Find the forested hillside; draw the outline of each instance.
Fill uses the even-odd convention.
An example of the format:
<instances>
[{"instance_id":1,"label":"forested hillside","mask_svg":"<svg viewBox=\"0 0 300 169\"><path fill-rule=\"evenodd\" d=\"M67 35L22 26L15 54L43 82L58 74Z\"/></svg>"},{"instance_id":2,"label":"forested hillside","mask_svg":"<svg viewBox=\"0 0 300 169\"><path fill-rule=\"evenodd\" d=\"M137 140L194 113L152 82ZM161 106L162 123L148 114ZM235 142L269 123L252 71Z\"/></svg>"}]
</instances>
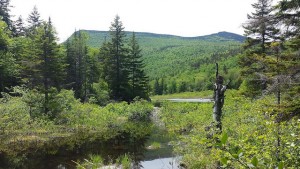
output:
<instances>
[{"instance_id":1,"label":"forested hillside","mask_svg":"<svg viewBox=\"0 0 300 169\"><path fill-rule=\"evenodd\" d=\"M205 36L191 37L184 37L160 34L135 32L136 38L140 45L142 52L142 57L144 61L145 71L151 82L150 85L154 94L172 93L188 91L199 91L209 89L212 85L211 80L207 81L207 79L213 79L214 63L220 61L222 70L231 81L231 88L237 88L241 82L237 73L237 55L241 50L241 44L245 39L243 36L227 32L221 32ZM87 43L90 47L99 48L101 44L111 37L108 31L81 30L88 35ZM131 36L132 32L125 32L127 39Z\"/></svg>"}]
</instances>

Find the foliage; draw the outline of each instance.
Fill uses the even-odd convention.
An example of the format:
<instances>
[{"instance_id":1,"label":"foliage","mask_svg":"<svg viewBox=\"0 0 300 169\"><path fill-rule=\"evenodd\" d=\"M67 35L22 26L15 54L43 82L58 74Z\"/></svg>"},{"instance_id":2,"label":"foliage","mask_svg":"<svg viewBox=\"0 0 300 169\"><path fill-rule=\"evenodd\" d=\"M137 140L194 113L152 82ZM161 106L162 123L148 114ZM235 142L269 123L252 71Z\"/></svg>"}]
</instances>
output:
<instances>
[{"instance_id":1,"label":"foliage","mask_svg":"<svg viewBox=\"0 0 300 169\"><path fill-rule=\"evenodd\" d=\"M161 143L157 142L152 142L150 146L148 147L151 149L157 149L161 148Z\"/></svg>"},{"instance_id":2,"label":"foliage","mask_svg":"<svg viewBox=\"0 0 300 169\"><path fill-rule=\"evenodd\" d=\"M287 1L279 1L275 6L271 6L271 1L267 0L259 0L252 5L256 12L248 16L248 21L244 26L248 39L244 46L246 50L244 52L240 57L239 64L242 68L241 72L244 78L243 89L242 93L247 95L253 98L267 94L271 92L277 92L278 103L280 104L280 93L283 92L284 86L293 86L298 83L299 78L293 75L299 74L299 70L295 67L299 66L299 59L298 55L299 43L298 44L299 36L299 23L298 25L299 16L296 14L299 13L299 3L293 0Z\"/></svg>"},{"instance_id":3,"label":"foliage","mask_svg":"<svg viewBox=\"0 0 300 169\"><path fill-rule=\"evenodd\" d=\"M274 99L270 96L254 101L248 99L237 95L237 91L228 91L226 94L222 124L224 133L220 136L214 131L211 124L212 104L208 103L194 104L196 103L164 103L162 107L162 120L164 121L169 132L174 133L179 140L175 144L175 149L179 154L183 155L183 163L190 168L214 168L218 166L220 162L223 167L234 168L275 168L283 164L284 167L297 168L299 161L299 120L299 116L290 120L280 122L276 121L278 108Z\"/></svg>"},{"instance_id":4,"label":"foliage","mask_svg":"<svg viewBox=\"0 0 300 169\"><path fill-rule=\"evenodd\" d=\"M91 101L93 97L96 99L95 102L96 103L102 106L104 106L108 104L109 100L108 84L103 80L101 80L97 83L93 83L92 86L92 90L91 90L93 94L92 93L92 97L91 96L89 100L91 103Z\"/></svg>"},{"instance_id":5,"label":"foliage","mask_svg":"<svg viewBox=\"0 0 300 169\"><path fill-rule=\"evenodd\" d=\"M122 160L119 160L121 163L123 169L131 169L131 161L130 157L126 154L123 156L119 158Z\"/></svg>"},{"instance_id":6,"label":"foliage","mask_svg":"<svg viewBox=\"0 0 300 169\"><path fill-rule=\"evenodd\" d=\"M74 97L74 92L69 90L53 91L50 96L49 111L47 115L40 113L43 109L43 95L34 89L32 90L22 87L16 87L12 93L3 93L3 97L0 101L0 134L1 136L0 151L4 153L8 159L7 163L15 163L10 160L21 159L16 165L21 165L26 162L26 157L31 156L43 156L49 154L56 154L58 149L62 147L72 150L91 140L96 140L107 141L116 138L125 138L131 141L137 140L146 137L152 130L150 119L150 114L153 108L151 104L145 101L139 101L129 104L125 102L119 103L111 103L104 107L100 107L94 104L82 103Z\"/></svg>"},{"instance_id":7,"label":"foliage","mask_svg":"<svg viewBox=\"0 0 300 169\"><path fill-rule=\"evenodd\" d=\"M11 51L10 50L12 42L12 38L11 40L10 35L11 32L7 30L7 26L5 22L1 21L0 22L0 92L6 91L5 90L5 88L8 87L15 85L17 81L19 73L18 66L18 64Z\"/></svg>"},{"instance_id":8,"label":"foliage","mask_svg":"<svg viewBox=\"0 0 300 169\"><path fill-rule=\"evenodd\" d=\"M76 168L79 169L96 169L103 166L103 159L99 156L95 155L91 155L90 154L89 159L84 159L84 162L78 163L79 162L74 162L77 164Z\"/></svg>"},{"instance_id":9,"label":"foliage","mask_svg":"<svg viewBox=\"0 0 300 169\"><path fill-rule=\"evenodd\" d=\"M1 21L4 21L8 27L9 30L12 31L14 30L13 20L12 22L11 18L10 9L12 6L10 4L10 0L0 0L0 13Z\"/></svg>"},{"instance_id":10,"label":"foliage","mask_svg":"<svg viewBox=\"0 0 300 169\"><path fill-rule=\"evenodd\" d=\"M103 167L113 169L121 168L124 169L131 169L132 164L131 166L132 161L129 155L125 154L126 155L120 156L117 160L116 158L116 163L113 165L105 166L102 158L100 157L102 156L95 155L91 155L90 154L89 159L84 159L84 161L82 162L73 162L76 163L76 168L79 169L95 169Z\"/></svg>"},{"instance_id":11,"label":"foliage","mask_svg":"<svg viewBox=\"0 0 300 169\"><path fill-rule=\"evenodd\" d=\"M80 99L84 102L88 102L90 98L96 94L96 90L100 95L99 90L105 90L101 93L107 92L107 89L103 88L95 88L93 84L101 83L100 76L101 69L98 56L98 51L93 50L88 48L86 44L88 37L84 32L80 31L75 32L74 37L68 40L66 46L66 51L67 57L66 55L67 69L66 67L67 75L66 84L68 89L73 89L75 92L75 96ZM98 100L99 98L105 96L99 96ZM101 86L96 86L99 87Z\"/></svg>"}]
</instances>

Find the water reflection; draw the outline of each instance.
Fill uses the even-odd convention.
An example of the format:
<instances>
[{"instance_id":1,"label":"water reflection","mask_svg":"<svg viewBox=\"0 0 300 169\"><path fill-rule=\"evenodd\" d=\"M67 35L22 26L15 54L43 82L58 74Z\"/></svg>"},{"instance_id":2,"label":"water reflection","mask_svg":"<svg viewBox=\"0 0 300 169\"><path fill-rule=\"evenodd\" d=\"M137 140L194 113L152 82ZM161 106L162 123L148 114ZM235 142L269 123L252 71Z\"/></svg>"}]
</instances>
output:
<instances>
[{"instance_id":1,"label":"water reflection","mask_svg":"<svg viewBox=\"0 0 300 169\"><path fill-rule=\"evenodd\" d=\"M179 162L180 158L175 158L172 157L168 158L161 158L148 161L145 161L141 162L141 167L142 165L143 169L179 169Z\"/></svg>"},{"instance_id":2,"label":"water reflection","mask_svg":"<svg viewBox=\"0 0 300 169\"><path fill-rule=\"evenodd\" d=\"M170 139L165 132L155 128L151 133L143 135L143 137L139 138L126 131L120 133L113 139L103 141L103 138L97 138L96 135L90 136L83 136L71 138L67 138L63 140L55 141L56 144L52 144L42 148L43 149L29 150L31 155L25 154L27 155L24 161L18 163L18 157L11 159L0 158L0 161L13 161L17 166L7 162L3 163L0 163L0 168L10 168L51 169L76 169L76 162L81 163L84 159L88 159L90 154L102 156L105 165L114 164L116 159L126 154L129 155L132 161L132 169L138 169L142 168L147 169L177 169L177 164L172 157L172 148L168 144ZM148 149L150 142L158 142L162 145L158 148L154 149ZM55 149L56 151L52 153L48 151Z\"/></svg>"}]
</instances>

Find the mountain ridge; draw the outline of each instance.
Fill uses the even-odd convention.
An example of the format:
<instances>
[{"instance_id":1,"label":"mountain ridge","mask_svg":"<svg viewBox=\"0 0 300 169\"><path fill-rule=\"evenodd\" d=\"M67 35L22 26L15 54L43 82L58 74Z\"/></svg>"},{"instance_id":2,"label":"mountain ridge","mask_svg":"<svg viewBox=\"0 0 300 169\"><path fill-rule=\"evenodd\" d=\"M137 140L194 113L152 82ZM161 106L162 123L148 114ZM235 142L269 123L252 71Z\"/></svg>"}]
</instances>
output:
<instances>
[{"instance_id":1,"label":"mountain ridge","mask_svg":"<svg viewBox=\"0 0 300 169\"><path fill-rule=\"evenodd\" d=\"M160 36L158 35L167 36L183 38L198 38L214 35L222 35L226 34L235 35L243 37L245 37L241 35L236 33L226 31L222 31L215 33L207 34L207 35L191 36L185 36L169 34L161 33L145 32L128 31L126 31L124 32L129 33L136 32L134 33L144 34L155 35ZM95 30L81 29L83 30L77 30L80 31L97 32L105 33L109 33L109 31Z\"/></svg>"},{"instance_id":2,"label":"mountain ridge","mask_svg":"<svg viewBox=\"0 0 300 169\"><path fill-rule=\"evenodd\" d=\"M221 31L221 32L214 33L206 35L187 37L189 36L182 36L169 34L165 34L146 32L135 32L137 38L147 37L156 38L169 38L173 39L190 40L195 40L214 41L233 41L244 42L245 38L244 36L234 33L225 31ZM109 38L109 31L91 30L80 30L78 31L83 31L87 33L88 34L90 39L88 41L89 46L97 47L102 44L105 40ZM125 32L127 36L129 38L133 31L125 31ZM93 39L97 36L98 40ZM96 45L97 41L99 43L101 43ZM72 34L71 37L73 36Z\"/></svg>"}]
</instances>

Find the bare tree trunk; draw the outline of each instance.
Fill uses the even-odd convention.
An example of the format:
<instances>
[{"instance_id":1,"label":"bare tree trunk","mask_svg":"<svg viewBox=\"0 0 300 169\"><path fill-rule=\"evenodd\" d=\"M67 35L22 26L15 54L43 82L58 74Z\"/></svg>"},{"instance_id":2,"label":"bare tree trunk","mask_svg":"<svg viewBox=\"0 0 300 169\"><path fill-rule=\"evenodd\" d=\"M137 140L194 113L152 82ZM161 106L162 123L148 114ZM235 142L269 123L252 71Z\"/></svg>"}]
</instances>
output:
<instances>
[{"instance_id":1,"label":"bare tree trunk","mask_svg":"<svg viewBox=\"0 0 300 169\"><path fill-rule=\"evenodd\" d=\"M223 85L224 78L218 74L218 63L216 63L216 82L214 85L214 98L213 115L213 119L216 124L217 131L218 130L221 134L222 130L222 124L221 120L222 112L222 108L224 104L224 94L226 90L226 85Z\"/></svg>"}]
</instances>

